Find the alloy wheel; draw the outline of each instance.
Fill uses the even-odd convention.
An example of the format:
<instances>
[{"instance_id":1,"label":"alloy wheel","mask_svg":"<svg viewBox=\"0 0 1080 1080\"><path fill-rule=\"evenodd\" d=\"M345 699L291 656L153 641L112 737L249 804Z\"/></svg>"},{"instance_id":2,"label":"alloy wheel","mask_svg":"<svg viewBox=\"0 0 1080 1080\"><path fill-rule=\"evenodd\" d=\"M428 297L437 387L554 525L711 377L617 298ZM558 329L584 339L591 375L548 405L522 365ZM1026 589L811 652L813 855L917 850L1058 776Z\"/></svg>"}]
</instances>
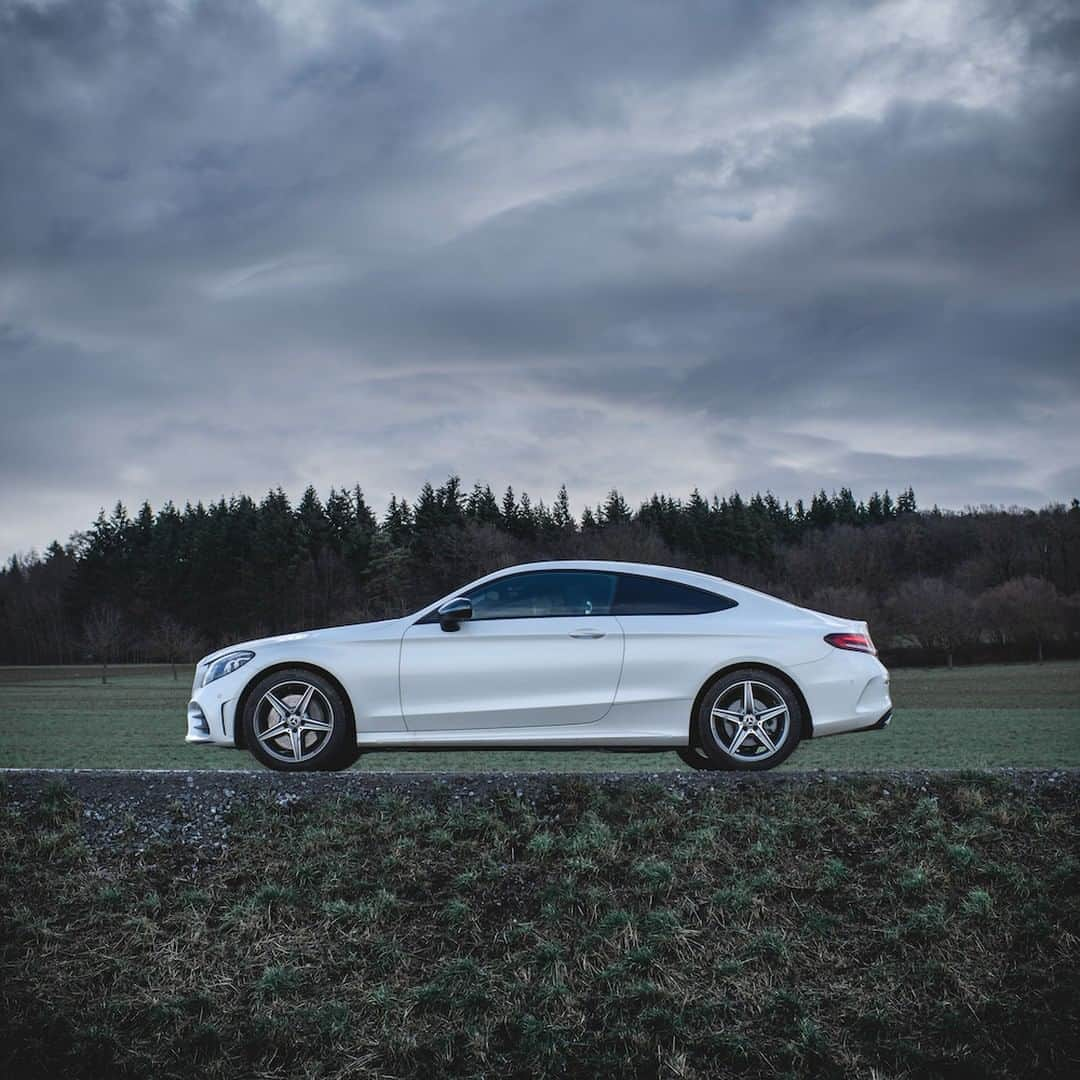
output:
<instances>
[{"instance_id":1,"label":"alloy wheel","mask_svg":"<svg viewBox=\"0 0 1080 1080\"><path fill-rule=\"evenodd\" d=\"M275 759L289 763L309 761L320 753L332 736L335 720L333 710L325 694L314 684L294 680L277 684L263 694L255 708L253 730L262 748Z\"/></svg>"},{"instance_id":2,"label":"alloy wheel","mask_svg":"<svg viewBox=\"0 0 1080 1080\"><path fill-rule=\"evenodd\" d=\"M730 757L739 762L757 762L773 757L782 749L787 739L791 723L789 707L777 690L763 682L747 680L728 687L717 699L710 712L709 723L717 745Z\"/></svg>"}]
</instances>

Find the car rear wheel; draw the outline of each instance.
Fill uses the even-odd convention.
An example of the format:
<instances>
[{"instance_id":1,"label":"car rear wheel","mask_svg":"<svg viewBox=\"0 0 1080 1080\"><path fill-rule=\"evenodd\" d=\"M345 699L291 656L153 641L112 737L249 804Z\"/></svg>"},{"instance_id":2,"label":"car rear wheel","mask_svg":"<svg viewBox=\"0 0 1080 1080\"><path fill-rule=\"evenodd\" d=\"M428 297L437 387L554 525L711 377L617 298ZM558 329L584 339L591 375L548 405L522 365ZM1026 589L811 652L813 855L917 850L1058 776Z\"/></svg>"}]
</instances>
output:
<instances>
[{"instance_id":1,"label":"car rear wheel","mask_svg":"<svg viewBox=\"0 0 1080 1080\"><path fill-rule=\"evenodd\" d=\"M358 757L354 724L351 713L337 688L326 678L310 670L298 669L274 672L259 681L247 696L243 718L246 744L258 761L272 769L283 771L334 771L348 768Z\"/></svg>"},{"instance_id":2,"label":"car rear wheel","mask_svg":"<svg viewBox=\"0 0 1080 1080\"><path fill-rule=\"evenodd\" d=\"M761 771L777 766L789 757L799 742L803 719L801 705L796 693L786 680L767 670L748 668L732 672L717 681L703 696L696 719L697 747L713 769Z\"/></svg>"},{"instance_id":3,"label":"car rear wheel","mask_svg":"<svg viewBox=\"0 0 1080 1080\"><path fill-rule=\"evenodd\" d=\"M715 767L696 741L685 747L681 747L676 750L677 755L689 768L699 771L712 771Z\"/></svg>"}]
</instances>

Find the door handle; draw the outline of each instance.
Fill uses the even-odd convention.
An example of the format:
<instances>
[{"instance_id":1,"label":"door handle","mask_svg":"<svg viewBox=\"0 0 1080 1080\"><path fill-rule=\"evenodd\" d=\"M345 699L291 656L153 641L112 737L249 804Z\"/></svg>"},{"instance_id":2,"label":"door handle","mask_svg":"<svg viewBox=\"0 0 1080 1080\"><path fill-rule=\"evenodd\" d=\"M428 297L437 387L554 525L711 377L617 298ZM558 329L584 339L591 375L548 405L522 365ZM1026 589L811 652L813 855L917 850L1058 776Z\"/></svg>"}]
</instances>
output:
<instances>
[{"instance_id":1,"label":"door handle","mask_svg":"<svg viewBox=\"0 0 1080 1080\"><path fill-rule=\"evenodd\" d=\"M568 632L571 638L586 639L596 639L606 637L606 631L595 629L581 629Z\"/></svg>"}]
</instances>

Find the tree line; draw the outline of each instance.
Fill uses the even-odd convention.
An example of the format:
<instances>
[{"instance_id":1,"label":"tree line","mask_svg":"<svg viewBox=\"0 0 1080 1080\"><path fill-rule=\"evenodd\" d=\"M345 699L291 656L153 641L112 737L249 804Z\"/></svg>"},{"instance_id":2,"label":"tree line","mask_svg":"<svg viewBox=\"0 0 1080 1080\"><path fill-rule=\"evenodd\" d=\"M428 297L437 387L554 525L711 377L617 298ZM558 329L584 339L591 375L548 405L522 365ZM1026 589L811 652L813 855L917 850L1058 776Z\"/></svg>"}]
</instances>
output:
<instances>
[{"instance_id":1,"label":"tree line","mask_svg":"<svg viewBox=\"0 0 1080 1080\"><path fill-rule=\"evenodd\" d=\"M542 558L598 558L666 564L709 572L834 614L867 620L889 662L1031 657L1080 653L1080 501L1033 510L984 507L957 512L920 509L910 487L894 498L887 492L857 501L850 489L783 504L770 493L706 498L696 489L686 499L657 494L635 508L617 491L575 517L564 486L550 505L509 488L499 497L487 485L465 490L453 475L438 487L426 483L413 502L394 496L381 517L368 505L361 488L331 489L324 501L310 486L295 506L280 488L257 501L244 494L207 505L141 507L133 517L121 503L66 543L54 542L41 555L13 556L0 572L0 664L185 661L228 642L307 628L402 615L490 570Z\"/></svg>"}]
</instances>

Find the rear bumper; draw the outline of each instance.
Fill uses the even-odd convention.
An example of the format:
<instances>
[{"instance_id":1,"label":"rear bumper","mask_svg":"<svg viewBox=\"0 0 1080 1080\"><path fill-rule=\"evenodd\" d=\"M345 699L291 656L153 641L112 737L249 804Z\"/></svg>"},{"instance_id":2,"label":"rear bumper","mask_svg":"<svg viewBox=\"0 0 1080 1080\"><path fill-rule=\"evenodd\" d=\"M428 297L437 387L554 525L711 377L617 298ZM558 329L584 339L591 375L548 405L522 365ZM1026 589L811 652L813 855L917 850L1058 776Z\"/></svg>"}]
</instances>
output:
<instances>
[{"instance_id":1,"label":"rear bumper","mask_svg":"<svg viewBox=\"0 0 1080 1080\"><path fill-rule=\"evenodd\" d=\"M868 730L879 729L887 724L892 708L889 673L876 657L870 654L834 649L823 659L795 668L811 714L814 737Z\"/></svg>"},{"instance_id":2,"label":"rear bumper","mask_svg":"<svg viewBox=\"0 0 1080 1080\"><path fill-rule=\"evenodd\" d=\"M878 731L883 730L888 727L892 719L893 709L890 707L876 722L866 727L857 729L857 731L863 732L868 731Z\"/></svg>"}]
</instances>

